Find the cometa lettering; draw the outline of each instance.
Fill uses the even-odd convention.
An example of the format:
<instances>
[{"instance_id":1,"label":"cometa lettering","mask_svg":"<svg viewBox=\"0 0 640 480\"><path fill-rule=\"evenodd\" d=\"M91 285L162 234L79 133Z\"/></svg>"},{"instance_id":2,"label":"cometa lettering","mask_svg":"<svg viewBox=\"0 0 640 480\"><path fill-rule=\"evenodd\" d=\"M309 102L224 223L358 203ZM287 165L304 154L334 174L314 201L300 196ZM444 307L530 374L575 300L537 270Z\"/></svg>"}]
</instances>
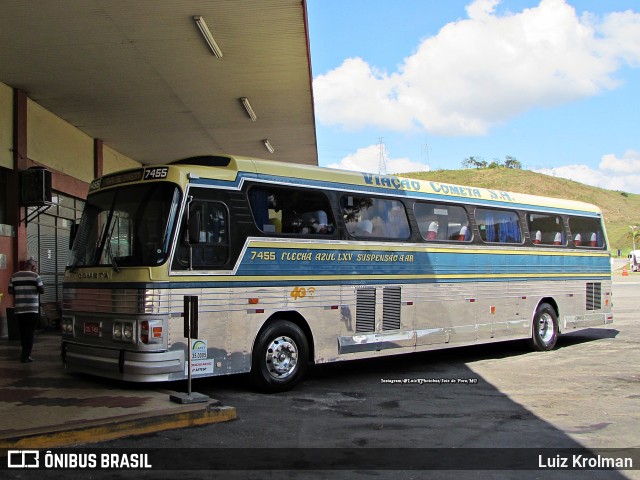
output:
<instances>
[{"instance_id":1,"label":"cometa lettering","mask_svg":"<svg viewBox=\"0 0 640 480\"><path fill-rule=\"evenodd\" d=\"M438 193L448 194L452 194L464 197L477 198L482 198L481 191L478 189L447 184L443 184L436 182L431 181L430 184L434 191Z\"/></svg>"}]
</instances>

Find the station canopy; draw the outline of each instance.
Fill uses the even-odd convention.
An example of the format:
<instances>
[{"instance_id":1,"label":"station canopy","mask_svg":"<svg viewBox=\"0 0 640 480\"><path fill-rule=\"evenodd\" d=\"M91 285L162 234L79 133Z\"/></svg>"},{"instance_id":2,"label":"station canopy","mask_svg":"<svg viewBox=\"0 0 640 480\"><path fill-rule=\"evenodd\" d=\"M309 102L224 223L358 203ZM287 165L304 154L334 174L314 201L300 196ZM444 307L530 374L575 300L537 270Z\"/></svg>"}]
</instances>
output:
<instances>
[{"instance_id":1,"label":"station canopy","mask_svg":"<svg viewBox=\"0 0 640 480\"><path fill-rule=\"evenodd\" d=\"M100 0L18 1L0 0L0 82L25 92L29 98L92 137L97 138L121 153L145 164L158 164L189 156L226 153L315 165L317 160L309 48L305 2L300 0ZM204 21L218 49L217 56L202 32L198 20ZM264 140L268 140L274 152L269 152Z\"/></svg>"}]
</instances>

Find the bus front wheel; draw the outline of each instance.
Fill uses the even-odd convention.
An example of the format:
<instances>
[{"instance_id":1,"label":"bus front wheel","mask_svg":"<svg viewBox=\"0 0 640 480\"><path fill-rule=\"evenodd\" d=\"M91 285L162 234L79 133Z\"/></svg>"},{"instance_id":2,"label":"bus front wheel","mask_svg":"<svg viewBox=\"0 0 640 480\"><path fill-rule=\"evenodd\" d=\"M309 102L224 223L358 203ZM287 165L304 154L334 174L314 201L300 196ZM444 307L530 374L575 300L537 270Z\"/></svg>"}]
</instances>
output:
<instances>
[{"instance_id":1,"label":"bus front wheel","mask_svg":"<svg viewBox=\"0 0 640 480\"><path fill-rule=\"evenodd\" d=\"M548 351L553 349L556 344L558 336L558 323L556 311L552 306L546 303L543 303L538 306L533 320L532 333L532 337L530 343L533 349L539 351Z\"/></svg>"},{"instance_id":2,"label":"bus front wheel","mask_svg":"<svg viewBox=\"0 0 640 480\"><path fill-rule=\"evenodd\" d=\"M252 374L256 387L261 391L268 393L276 393L289 390L303 378L306 370L309 350L306 336L298 326L291 322L279 320L266 327L259 335L254 346L252 361Z\"/></svg>"}]
</instances>

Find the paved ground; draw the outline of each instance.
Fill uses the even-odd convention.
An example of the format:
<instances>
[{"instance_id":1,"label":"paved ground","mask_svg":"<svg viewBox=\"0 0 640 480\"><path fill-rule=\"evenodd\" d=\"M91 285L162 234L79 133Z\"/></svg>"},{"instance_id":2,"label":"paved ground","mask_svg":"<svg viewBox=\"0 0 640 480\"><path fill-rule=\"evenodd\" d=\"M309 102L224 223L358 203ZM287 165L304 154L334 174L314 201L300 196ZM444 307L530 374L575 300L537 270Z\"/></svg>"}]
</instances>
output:
<instances>
[{"instance_id":1,"label":"paved ground","mask_svg":"<svg viewBox=\"0 0 640 480\"><path fill-rule=\"evenodd\" d=\"M38 332L33 352L34 363L20 364L20 342L3 340L0 353L0 448L44 448L82 444L163 430L230 420L236 417L235 407L219 406L216 400L195 404L181 404L170 401L170 391L164 390L162 385L134 385L86 376L69 374L64 370L60 360L60 335L53 332Z\"/></svg>"}]
</instances>

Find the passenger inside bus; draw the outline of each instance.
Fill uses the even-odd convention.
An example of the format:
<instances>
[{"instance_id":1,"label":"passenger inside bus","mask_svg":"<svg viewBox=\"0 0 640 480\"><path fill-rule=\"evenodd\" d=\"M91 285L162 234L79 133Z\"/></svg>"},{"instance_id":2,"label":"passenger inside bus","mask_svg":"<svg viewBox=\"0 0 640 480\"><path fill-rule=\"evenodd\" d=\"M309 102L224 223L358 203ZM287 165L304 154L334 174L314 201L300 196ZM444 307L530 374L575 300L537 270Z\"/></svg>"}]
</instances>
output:
<instances>
[{"instance_id":1,"label":"passenger inside bus","mask_svg":"<svg viewBox=\"0 0 640 480\"><path fill-rule=\"evenodd\" d=\"M436 239L438 234L439 224L437 221L431 221L429 224L427 231L425 237L424 235L425 240L434 240Z\"/></svg>"},{"instance_id":2,"label":"passenger inside bus","mask_svg":"<svg viewBox=\"0 0 640 480\"><path fill-rule=\"evenodd\" d=\"M368 220L362 220L357 223L355 235L359 237L367 237L372 236L373 230L373 225L372 221Z\"/></svg>"},{"instance_id":3,"label":"passenger inside bus","mask_svg":"<svg viewBox=\"0 0 640 480\"><path fill-rule=\"evenodd\" d=\"M326 211L322 210L308 212L302 215L302 234L330 233L329 228Z\"/></svg>"}]
</instances>

